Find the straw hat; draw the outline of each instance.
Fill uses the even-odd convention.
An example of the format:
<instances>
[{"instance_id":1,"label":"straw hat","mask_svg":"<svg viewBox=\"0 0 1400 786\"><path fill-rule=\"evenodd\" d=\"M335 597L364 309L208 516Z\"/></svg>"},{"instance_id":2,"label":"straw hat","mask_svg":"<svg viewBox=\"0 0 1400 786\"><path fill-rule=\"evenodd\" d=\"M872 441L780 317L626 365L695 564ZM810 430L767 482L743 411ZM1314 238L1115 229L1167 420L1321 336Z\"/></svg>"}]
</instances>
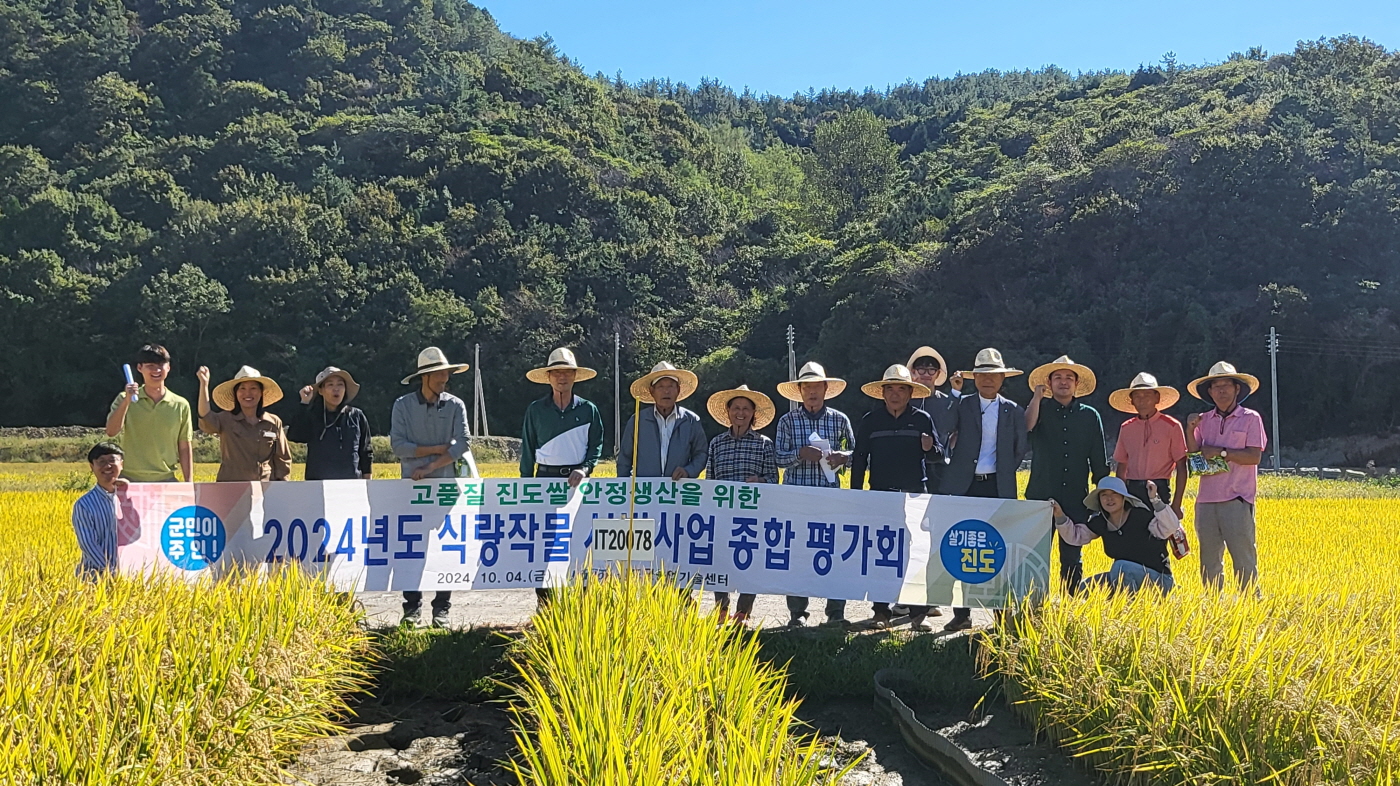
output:
<instances>
[{"instance_id":1,"label":"straw hat","mask_svg":"<svg viewBox=\"0 0 1400 786\"><path fill-rule=\"evenodd\" d=\"M777 385L778 392L785 398L791 401L802 402L803 398L801 392L801 382L826 382L828 387L824 398L828 400L837 396L845 390L846 384L845 380L827 376L824 368L821 364L814 362L807 362L801 369L796 380L781 382Z\"/></svg>"},{"instance_id":2,"label":"straw hat","mask_svg":"<svg viewBox=\"0 0 1400 786\"><path fill-rule=\"evenodd\" d=\"M1205 401L1209 400L1208 395L1202 393L1201 385L1207 385L1217 379L1227 378L1232 379L1245 385L1248 390L1239 396L1237 402L1243 402L1245 398L1257 391L1260 385L1259 380L1254 376L1238 372L1232 364L1222 361L1214 364L1207 375L1192 381L1188 386L1188 392L1195 397Z\"/></svg>"},{"instance_id":3,"label":"straw hat","mask_svg":"<svg viewBox=\"0 0 1400 786\"><path fill-rule=\"evenodd\" d=\"M579 366L573 352L566 348L559 348L551 352L545 366L528 371L526 375L528 381L540 384L550 384L548 372L552 370L562 370L571 369L576 371L575 382L590 380L597 376L597 372L593 369Z\"/></svg>"},{"instance_id":4,"label":"straw hat","mask_svg":"<svg viewBox=\"0 0 1400 786\"><path fill-rule=\"evenodd\" d=\"M912 396L919 398L928 397L932 392L926 385L913 381L911 371L905 365L895 364L887 368L881 380L865 384L861 389L865 394L873 398L883 399L883 389L889 385L906 385L912 388Z\"/></svg>"},{"instance_id":5,"label":"straw hat","mask_svg":"<svg viewBox=\"0 0 1400 786\"><path fill-rule=\"evenodd\" d=\"M417 370L403 379L400 384L408 385L415 378L421 375L441 370L449 370L454 374L461 373L469 369L469 365L464 363L458 364L453 364L449 362L442 350L437 347L428 347L420 352L417 359Z\"/></svg>"},{"instance_id":6,"label":"straw hat","mask_svg":"<svg viewBox=\"0 0 1400 786\"><path fill-rule=\"evenodd\" d=\"M1023 374L1021 370L1005 366L1001 353L996 348L985 348L977 354L974 364L974 368L970 371L962 371L963 376L980 373L1002 373L1009 377Z\"/></svg>"},{"instance_id":7,"label":"straw hat","mask_svg":"<svg viewBox=\"0 0 1400 786\"><path fill-rule=\"evenodd\" d=\"M707 408L712 417L720 424L728 428L732 425L727 411L729 403L736 398L745 398L753 402L756 410L751 428L757 430L771 423L775 415L775 407L771 399L763 393L749 389L747 385L742 385L737 388L721 391L714 394L707 400Z\"/></svg>"},{"instance_id":8,"label":"straw hat","mask_svg":"<svg viewBox=\"0 0 1400 786\"><path fill-rule=\"evenodd\" d=\"M680 386L680 392L676 400L681 401L693 394L698 386L698 378L692 371L680 369L669 363L664 361L655 365L651 372L636 380L631 384L630 391L633 398L645 403L656 403L650 389L659 379L668 378L677 381Z\"/></svg>"},{"instance_id":9,"label":"straw hat","mask_svg":"<svg viewBox=\"0 0 1400 786\"><path fill-rule=\"evenodd\" d=\"M346 387L346 393L342 403L347 403L354 398L360 390L360 386L347 371L329 365L315 377L314 387L319 391L323 383L332 376L341 377Z\"/></svg>"},{"instance_id":10,"label":"straw hat","mask_svg":"<svg viewBox=\"0 0 1400 786\"><path fill-rule=\"evenodd\" d=\"M1106 476L1099 481L1095 489L1090 492L1083 501L1085 506L1094 512L1101 512L1102 508L1099 499L1101 492L1106 491L1113 491L1123 496L1126 504L1137 507L1146 509L1148 506L1134 495L1130 494L1124 481L1116 476Z\"/></svg>"},{"instance_id":11,"label":"straw hat","mask_svg":"<svg viewBox=\"0 0 1400 786\"><path fill-rule=\"evenodd\" d=\"M939 369L932 383L935 388L941 385L948 379L948 367L942 355L930 346L921 346L910 356L906 366L912 370L917 360L926 357L936 359Z\"/></svg>"},{"instance_id":12,"label":"straw hat","mask_svg":"<svg viewBox=\"0 0 1400 786\"><path fill-rule=\"evenodd\" d=\"M218 385L212 392L212 398L219 408L225 411L236 411L238 407L234 395L234 391L241 382L248 381L258 382L262 385L263 393L262 406L267 407L283 398L283 393L278 384L270 378L264 376L256 369L250 366L244 365L238 371L233 378Z\"/></svg>"},{"instance_id":13,"label":"straw hat","mask_svg":"<svg viewBox=\"0 0 1400 786\"><path fill-rule=\"evenodd\" d=\"M1096 389L1096 377L1091 369L1084 365L1075 363L1067 355L1063 355L1054 361L1035 368L1028 377L1028 383L1033 392L1037 386L1044 384L1048 386L1049 378L1056 370L1070 370L1076 374L1078 383L1074 394L1075 398L1087 396ZM1046 395L1051 395L1048 389Z\"/></svg>"},{"instance_id":14,"label":"straw hat","mask_svg":"<svg viewBox=\"0 0 1400 786\"><path fill-rule=\"evenodd\" d=\"M1112 408L1121 412L1136 414L1136 408L1132 405L1131 393L1135 390L1155 390L1159 393L1160 399L1156 409L1163 411L1175 405L1180 399L1180 394L1175 388L1159 385L1155 377L1145 372L1141 372L1134 377L1128 388L1113 391L1109 397L1109 403Z\"/></svg>"}]
</instances>

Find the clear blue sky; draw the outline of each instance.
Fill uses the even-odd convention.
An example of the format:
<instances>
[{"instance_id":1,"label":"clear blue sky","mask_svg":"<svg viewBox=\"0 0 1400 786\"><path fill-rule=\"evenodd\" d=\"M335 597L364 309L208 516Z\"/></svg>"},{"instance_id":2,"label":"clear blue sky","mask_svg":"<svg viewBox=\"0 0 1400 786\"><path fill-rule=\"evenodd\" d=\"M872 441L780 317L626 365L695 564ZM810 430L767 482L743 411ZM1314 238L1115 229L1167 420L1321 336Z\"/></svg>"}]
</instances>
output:
<instances>
[{"instance_id":1,"label":"clear blue sky","mask_svg":"<svg viewBox=\"0 0 1400 786\"><path fill-rule=\"evenodd\" d=\"M1392 49L1400 47L1400 0L1184 0L1150 3L965 0L959 3L906 0L867 0L863 2L768 0L686 2L671 0L478 0L508 33L526 39L549 33L562 53L580 62L587 73L621 74L629 81L655 77L696 84L703 77L717 78L731 87L786 95L812 87L862 88L992 69L1008 70L1056 65L1071 72L1131 68L1158 62L1165 52L1174 51L1183 65L1224 61L1231 52L1261 46L1271 53L1292 50L1298 40L1349 34L1365 37Z\"/></svg>"}]
</instances>

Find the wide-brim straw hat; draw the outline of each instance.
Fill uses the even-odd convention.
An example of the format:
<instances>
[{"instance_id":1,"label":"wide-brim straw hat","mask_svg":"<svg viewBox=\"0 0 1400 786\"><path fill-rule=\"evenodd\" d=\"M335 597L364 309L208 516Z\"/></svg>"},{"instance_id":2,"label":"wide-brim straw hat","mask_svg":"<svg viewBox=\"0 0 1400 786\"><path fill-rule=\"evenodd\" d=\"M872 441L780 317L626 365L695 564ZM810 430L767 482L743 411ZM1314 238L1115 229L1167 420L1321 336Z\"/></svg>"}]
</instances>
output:
<instances>
[{"instance_id":1,"label":"wide-brim straw hat","mask_svg":"<svg viewBox=\"0 0 1400 786\"><path fill-rule=\"evenodd\" d=\"M694 393L698 386L698 377L691 371L680 369L669 363L664 361L655 365L651 372L635 380L630 387L632 397L644 403L656 403L650 389L657 381L664 378L670 378L676 380L681 388L676 400L678 402L687 398Z\"/></svg>"},{"instance_id":2,"label":"wide-brim straw hat","mask_svg":"<svg viewBox=\"0 0 1400 786\"><path fill-rule=\"evenodd\" d=\"M975 359L973 370L960 372L965 376L980 373L1001 373L1008 377L1023 374L1021 370L1005 366L1001 352L994 348L985 348L978 353Z\"/></svg>"},{"instance_id":3,"label":"wide-brim straw hat","mask_svg":"<svg viewBox=\"0 0 1400 786\"><path fill-rule=\"evenodd\" d=\"M920 383L913 381L910 369L904 365L894 364L887 368L881 380L868 383L862 386L861 390L868 396L878 399L883 399L883 389L890 385L906 385L911 388L912 396L918 398L928 397L932 392L928 387Z\"/></svg>"},{"instance_id":4,"label":"wide-brim straw hat","mask_svg":"<svg viewBox=\"0 0 1400 786\"><path fill-rule=\"evenodd\" d=\"M1040 385L1048 385L1050 376L1057 370L1069 370L1076 374L1078 382L1074 395L1076 398L1088 396L1096 389L1096 377L1093 371L1086 366L1074 362L1066 354L1051 362L1040 366L1031 371L1028 377L1028 384L1032 391ZM1047 390L1047 396L1052 394Z\"/></svg>"},{"instance_id":5,"label":"wide-brim straw hat","mask_svg":"<svg viewBox=\"0 0 1400 786\"><path fill-rule=\"evenodd\" d=\"M356 382L348 371L332 366L328 366L317 375L313 386L319 391L326 380L333 376L340 377L346 386L346 393L342 403L347 403L356 397L360 389L360 385Z\"/></svg>"},{"instance_id":6,"label":"wide-brim straw hat","mask_svg":"<svg viewBox=\"0 0 1400 786\"><path fill-rule=\"evenodd\" d=\"M1133 405L1131 395L1134 390L1156 390L1159 394L1158 411L1163 411L1175 405L1180 399L1180 393L1175 388L1159 385L1155 376L1145 372L1141 372L1134 377L1128 388L1113 391L1109 397L1109 403L1112 408L1118 411L1132 414L1136 414L1137 410Z\"/></svg>"},{"instance_id":7,"label":"wide-brim straw hat","mask_svg":"<svg viewBox=\"0 0 1400 786\"><path fill-rule=\"evenodd\" d=\"M238 371L233 378L216 386L212 393L212 399L222 411L237 411L238 407L234 394L238 385L246 381L253 381L261 383L263 394L262 406L267 407L283 398L283 393L279 385L272 379L263 375L256 369L250 366L244 365Z\"/></svg>"},{"instance_id":8,"label":"wide-brim straw hat","mask_svg":"<svg viewBox=\"0 0 1400 786\"><path fill-rule=\"evenodd\" d=\"M1129 493L1125 481L1115 476L1106 476L1099 481L1095 489L1090 492L1083 501L1085 507L1096 512L1101 512L1102 508L1099 499L1101 492L1106 491L1113 491L1123 496L1127 504L1145 509L1149 507L1141 500Z\"/></svg>"},{"instance_id":9,"label":"wide-brim straw hat","mask_svg":"<svg viewBox=\"0 0 1400 786\"><path fill-rule=\"evenodd\" d=\"M448 370L455 374L464 372L469 369L469 365L464 363L456 364L450 363L442 350L437 347L428 347L419 353L417 361L417 370L404 378L400 383L405 385L410 384L415 378L425 374L441 370Z\"/></svg>"},{"instance_id":10,"label":"wide-brim straw hat","mask_svg":"<svg viewBox=\"0 0 1400 786\"><path fill-rule=\"evenodd\" d=\"M938 362L939 370L933 381L933 387L941 386L948 379L948 366L942 355L930 346L921 346L911 355L906 365L912 371L917 360L926 357L933 358Z\"/></svg>"},{"instance_id":11,"label":"wide-brim straw hat","mask_svg":"<svg viewBox=\"0 0 1400 786\"><path fill-rule=\"evenodd\" d=\"M751 429L760 430L773 421L776 412L773 400L763 393L749 389L746 384L736 388L717 392L708 399L707 408L712 417L723 426L728 427L732 425L728 413L729 402L737 398L745 398L751 401L756 409Z\"/></svg>"},{"instance_id":12,"label":"wide-brim straw hat","mask_svg":"<svg viewBox=\"0 0 1400 786\"><path fill-rule=\"evenodd\" d=\"M1245 398L1258 390L1260 383L1257 377L1251 375L1238 372L1232 364L1221 361L1214 364L1207 375L1192 381L1187 387L1189 393L1195 397L1204 401L1209 401L1208 395L1203 392L1202 385L1207 385L1217 379L1227 378L1232 379L1245 385L1247 390L1237 397L1237 402L1242 402Z\"/></svg>"},{"instance_id":13,"label":"wide-brim straw hat","mask_svg":"<svg viewBox=\"0 0 1400 786\"><path fill-rule=\"evenodd\" d=\"M551 352L545 366L528 371L526 375L528 381L540 384L550 384L549 372L556 370L576 370L575 382L580 382L596 378L597 372L593 369L579 366L573 352L566 348L559 348Z\"/></svg>"},{"instance_id":14,"label":"wide-brim straw hat","mask_svg":"<svg viewBox=\"0 0 1400 786\"><path fill-rule=\"evenodd\" d=\"M777 385L778 392L786 399L797 402L804 401L801 392L801 384L805 382L823 382L827 383L825 398L829 400L841 394L846 388L846 380L827 376L824 367L816 362L807 362L801 369L796 380L781 382Z\"/></svg>"}]
</instances>

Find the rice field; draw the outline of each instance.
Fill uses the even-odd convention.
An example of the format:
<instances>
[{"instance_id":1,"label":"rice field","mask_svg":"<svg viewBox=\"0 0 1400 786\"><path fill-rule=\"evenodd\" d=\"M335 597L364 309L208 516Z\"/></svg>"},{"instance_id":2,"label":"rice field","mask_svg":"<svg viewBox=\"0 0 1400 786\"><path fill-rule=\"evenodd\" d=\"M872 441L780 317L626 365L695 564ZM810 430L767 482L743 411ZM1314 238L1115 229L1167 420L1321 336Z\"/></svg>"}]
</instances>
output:
<instances>
[{"instance_id":1,"label":"rice field","mask_svg":"<svg viewBox=\"0 0 1400 786\"><path fill-rule=\"evenodd\" d=\"M76 491L15 491L16 474L38 484L68 481L62 473L0 472L8 489L0 493L0 745L0 783L106 785L280 783L280 763L307 740L328 730L348 695L364 681L367 640L350 605L293 571L267 577L239 577L211 586L191 586L181 581L108 578L88 584L73 574L78 552L68 519Z\"/></svg>"},{"instance_id":2,"label":"rice field","mask_svg":"<svg viewBox=\"0 0 1400 786\"><path fill-rule=\"evenodd\" d=\"M1262 598L1201 590L1194 554L1175 563L1178 586L1169 597L1055 596L985 638L982 666L1042 729L1118 783L1388 784L1400 776L1400 543L1400 489L1293 477L1261 480L1259 535ZM281 761L336 720L347 696L365 681L372 656L356 613L336 597L290 573L203 586L112 578L86 584L72 574L78 554L68 521L71 503L91 482L83 464L0 464L0 748L0 783L231 784L279 782ZM522 668L520 776L532 783L568 783L550 775L551 761L600 728L580 725L604 709L558 703L562 656L589 649L578 641L546 640L542 627ZM642 635L644 620L589 618L596 634L615 643ZM722 686L733 676L709 664L677 663L692 685ZM781 760L806 742L786 738L760 755L798 772L802 758ZM712 723L759 721L718 703L701 707ZM657 627L697 642L710 628L694 620ZM771 672L766 683L746 686L756 701L775 702ZM1107 568L1101 549L1085 548L1088 572ZM718 749L671 754L697 767ZM623 770L599 771L597 782L627 782ZM513 464L483 466L488 475L513 475ZM199 465L198 478L212 481L214 466ZM398 468L385 464L376 475L395 477ZM780 721L788 705L771 704ZM608 739L613 754L626 740Z\"/></svg>"},{"instance_id":3,"label":"rice field","mask_svg":"<svg viewBox=\"0 0 1400 786\"><path fill-rule=\"evenodd\" d=\"M1173 565L1178 587L1166 598L1093 595L1082 598L1055 597L1051 603L1023 609L1015 625L989 636L986 667L1004 677L1008 692L1041 727L1096 767L1123 783L1260 784L1390 784L1400 781L1400 611L1400 493L1373 485L1295 478L1262 478L1258 523L1262 599L1234 591L1227 561L1227 590L1219 595L1202 589L1194 553ZM1109 564L1098 547L1086 548L1086 574L1102 570ZM1186 527L1195 547L1188 498Z\"/></svg>"}]
</instances>

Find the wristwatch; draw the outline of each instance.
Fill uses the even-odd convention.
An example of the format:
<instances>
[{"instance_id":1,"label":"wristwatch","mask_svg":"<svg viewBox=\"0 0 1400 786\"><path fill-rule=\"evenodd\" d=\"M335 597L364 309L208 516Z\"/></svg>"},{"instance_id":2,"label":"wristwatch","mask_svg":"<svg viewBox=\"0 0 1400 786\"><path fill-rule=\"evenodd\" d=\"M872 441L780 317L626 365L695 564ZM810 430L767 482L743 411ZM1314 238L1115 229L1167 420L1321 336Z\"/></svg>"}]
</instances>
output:
<instances>
[{"instance_id":1,"label":"wristwatch","mask_svg":"<svg viewBox=\"0 0 1400 786\"><path fill-rule=\"evenodd\" d=\"M1228 449L1222 449L1219 456L1223 459L1228 460Z\"/></svg>"}]
</instances>

